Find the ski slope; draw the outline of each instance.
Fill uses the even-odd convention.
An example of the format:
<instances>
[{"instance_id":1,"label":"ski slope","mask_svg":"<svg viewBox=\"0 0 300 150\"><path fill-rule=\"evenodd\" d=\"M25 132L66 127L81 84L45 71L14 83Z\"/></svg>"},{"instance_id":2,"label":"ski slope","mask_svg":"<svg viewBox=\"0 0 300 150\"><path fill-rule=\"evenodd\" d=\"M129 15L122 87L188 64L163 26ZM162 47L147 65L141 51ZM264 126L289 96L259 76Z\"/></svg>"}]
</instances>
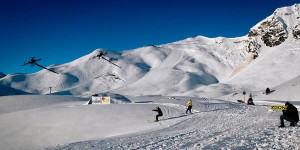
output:
<instances>
[{"instance_id":1,"label":"ski slope","mask_svg":"<svg viewBox=\"0 0 300 150\"><path fill-rule=\"evenodd\" d=\"M276 128L279 124L279 117L282 113L280 110L273 111L269 109L269 105L274 104L283 105L284 101L258 101L261 105L250 106L235 102L224 100L203 98L185 97L150 96L136 97L127 97L131 102L102 105L86 105L87 99L77 98L70 96L46 96L32 95L30 96L14 96L0 97L1 110L0 115L0 128L3 129L0 134L1 139L0 144L1 149L5 150L12 149L77 149L221 149L294 149L299 148L300 142L299 127ZM159 105L164 114L161 118L159 122L152 122L155 118L156 112L150 111ZM185 114L186 106L185 104L189 98L193 100L193 114ZM298 110L300 102L291 102L297 104ZM285 126L290 126L287 122Z\"/></svg>"},{"instance_id":2,"label":"ski slope","mask_svg":"<svg viewBox=\"0 0 300 150\"><path fill-rule=\"evenodd\" d=\"M194 114L182 114L186 108L184 104L189 97L178 97L168 100L162 97L141 97L141 99L154 102L149 102L149 104L155 103L162 108L164 112L168 112L166 116L162 117L163 121L151 124L158 124L163 128L157 128L154 130L146 131L136 134L132 134L115 137L105 138L98 140L84 141L56 147L53 149L295 149L299 148L300 144L299 128L289 128L281 129L277 128L281 111L271 111L268 106L249 106L237 103L234 103L222 100L215 100L204 98L193 98L193 110ZM169 115L170 109L177 109Z\"/></svg>"}]
</instances>

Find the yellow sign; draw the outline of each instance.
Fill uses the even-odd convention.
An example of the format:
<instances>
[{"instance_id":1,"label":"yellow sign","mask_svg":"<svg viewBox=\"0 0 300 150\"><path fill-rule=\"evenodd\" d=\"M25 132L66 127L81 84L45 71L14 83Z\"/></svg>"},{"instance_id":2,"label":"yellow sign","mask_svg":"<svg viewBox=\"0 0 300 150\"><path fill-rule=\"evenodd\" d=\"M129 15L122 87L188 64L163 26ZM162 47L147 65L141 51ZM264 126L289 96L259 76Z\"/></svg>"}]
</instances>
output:
<instances>
[{"instance_id":1,"label":"yellow sign","mask_svg":"<svg viewBox=\"0 0 300 150\"><path fill-rule=\"evenodd\" d=\"M101 97L102 103L103 104L110 104L110 97Z\"/></svg>"},{"instance_id":2,"label":"yellow sign","mask_svg":"<svg viewBox=\"0 0 300 150\"><path fill-rule=\"evenodd\" d=\"M272 105L271 104L270 109L275 110L286 110L286 107L284 106L280 106Z\"/></svg>"}]
</instances>

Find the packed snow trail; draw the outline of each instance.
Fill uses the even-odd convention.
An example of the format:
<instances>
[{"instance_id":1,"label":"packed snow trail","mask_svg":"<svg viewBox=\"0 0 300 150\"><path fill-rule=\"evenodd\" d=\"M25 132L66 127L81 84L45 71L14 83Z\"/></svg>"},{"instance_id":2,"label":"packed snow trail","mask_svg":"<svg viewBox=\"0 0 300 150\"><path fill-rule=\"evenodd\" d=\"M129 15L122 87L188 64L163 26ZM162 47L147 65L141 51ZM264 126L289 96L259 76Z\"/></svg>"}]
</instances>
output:
<instances>
[{"instance_id":1,"label":"packed snow trail","mask_svg":"<svg viewBox=\"0 0 300 150\"><path fill-rule=\"evenodd\" d=\"M296 149L300 147L300 142L299 127L294 128L289 127L281 129L276 127L279 123L279 116L281 115L281 111L270 111L268 106L251 106L219 100L212 100L201 98L202 99L193 100L193 110L199 111L185 117L180 117L172 119L156 122L162 126L166 126L165 128L115 137L105 138L100 140L84 141L62 146L58 146L50 149L218 149L222 148L239 149ZM185 101L174 101L174 104L169 104L168 106L180 107L180 105L175 105L175 103L181 104ZM163 102L161 107L167 104Z\"/></svg>"}]
</instances>

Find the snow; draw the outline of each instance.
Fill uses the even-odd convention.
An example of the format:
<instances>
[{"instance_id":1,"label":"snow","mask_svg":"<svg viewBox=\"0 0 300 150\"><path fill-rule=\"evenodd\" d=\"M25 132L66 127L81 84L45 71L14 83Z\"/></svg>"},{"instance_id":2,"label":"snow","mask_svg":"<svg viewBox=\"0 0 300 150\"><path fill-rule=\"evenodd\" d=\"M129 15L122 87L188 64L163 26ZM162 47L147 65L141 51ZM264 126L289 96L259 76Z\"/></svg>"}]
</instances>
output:
<instances>
[{"instance_id":1,"label":"snow","mask_svg":"<svg viewBox=\"0 0 300 150\"><path fill-rule=\"evenodd\" d=\"M254 102L260 105L250 106L225 100L193 97L174 97L158 96L126 97L131 100L131 103L98 105L84 105L88 99L72 97L74 96L36 95L8 96L0 97L1 108L0 117L0 128L3 129L0 134L1 139L0 143L1 149L41 149L45 148L52 149L168 149L217 149L221 148L240 149L294 149L299 148L300 144L299 127L294 128L290 127L281 129L276 126L279 125L279 116L282 114L280 110L270 110L269 105L274 104L282 105L283 101L272 100L266 101L256 101L255 93ZM160 122L149 122L155 119L156 112L150 111L158 105L165 115L160 118ZM193 114L185 114L186 106L185 104L189 98L193 100ZM300 101L291 103L297 104L299 110ZM289 126L287 122L285 126Z\"/></svg>"},{"instance_id":2,"label":"snow","mask_svg":"<svg viewBox=\"0 0 300 150\"><path fill-rule=\"evenodd\" d=\"M292 127L286 122L286 128L278 128L281 110L270 110L270 105L282 105L288 100L300 110L300 72L299 68L300 62L300 41L293 37L292 31L299 23L299 4L278 9L270 16L256 25L252 29L259 29L261 23L277 19L280 23L271 30L283 27L287 38L284 42L277 46L271 47L266 46L260 37L251 37L226 38L222 37L210 38L200 36L162 45L155 45L119 52L110 51L105 57L120 66L121 68L112 65L103 59L92 58L104 49L98 49L93 52L66 64L54 65L46 67L60 73L55 74L45 70L32 74L10 74L0 79L0 146L2 150L19 149L25 150L30 149L299 149L300 145L299 127ZM87 105L88 100L95 94L112 97L112 104L104 105ZM250 106L237 102L237 100L244 100L243 91L247 92L245 99L251 93L256 105ZM259 58L253 59L253 54L247 48L252 40L257 42ZM153 122L156 113L151 110L159 106L164 113L159 122ZM187 99L193 99L193 114L185 114ZM269 95L263 94L267 86L273 92ZM49 87L52 87L52 94L49 93Z\"/></svg>"},{"instance_id":3,"label":"snow","mask_svg":"<svg viewBox=\"0 0 300 150\"><path fill-rule=\"evenodd\" d=\"M125 106L124 104L106 105L82 105L88 100L67 96L11 96L7 97L1 97L0 101L1 105L0 122L1 122L0 129L6 129L0 132L0 137L6 137L0 141L1 149L39 149L59 144L75 142L99 138L99 136L104 137L112 136L140 131L153 127L144 120L139 119L137 118L151 119L152 111L143 111L146 109L150 109L154 107L154 105L147 105L143 107L138 104L129 104Z\"/></svg>"}]
</instances>

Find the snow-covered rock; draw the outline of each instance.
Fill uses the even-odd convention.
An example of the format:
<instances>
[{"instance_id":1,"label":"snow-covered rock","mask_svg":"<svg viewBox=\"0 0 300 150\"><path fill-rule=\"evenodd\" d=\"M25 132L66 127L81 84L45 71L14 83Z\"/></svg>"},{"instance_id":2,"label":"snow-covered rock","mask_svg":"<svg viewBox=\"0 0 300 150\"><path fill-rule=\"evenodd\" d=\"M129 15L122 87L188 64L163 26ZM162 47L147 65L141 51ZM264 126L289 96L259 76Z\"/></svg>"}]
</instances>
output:
<instances>
[{"instance_id":1,"label":"snow-covered rock","mask_svg":"<svg viewBox=\"0 0 300 150\"><path fill-rule=\"evenodd\" d=\"M266 46L273 47L279 45L285 41L288 38L289 34L293 34L294 38L298 39L297 34L298 36L298 28L300 16L299 11L300 4L296 4L290 7L284 7L276 10L273 14L250 29L248 36L251 37L255 37L259 36Z\"/></svg>"}]
</instances>

